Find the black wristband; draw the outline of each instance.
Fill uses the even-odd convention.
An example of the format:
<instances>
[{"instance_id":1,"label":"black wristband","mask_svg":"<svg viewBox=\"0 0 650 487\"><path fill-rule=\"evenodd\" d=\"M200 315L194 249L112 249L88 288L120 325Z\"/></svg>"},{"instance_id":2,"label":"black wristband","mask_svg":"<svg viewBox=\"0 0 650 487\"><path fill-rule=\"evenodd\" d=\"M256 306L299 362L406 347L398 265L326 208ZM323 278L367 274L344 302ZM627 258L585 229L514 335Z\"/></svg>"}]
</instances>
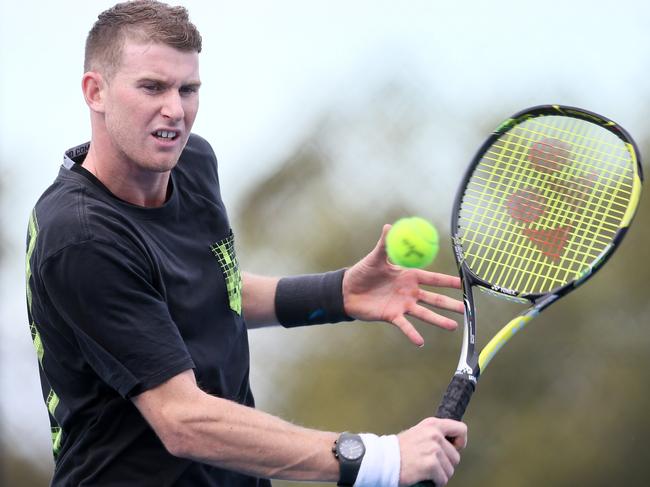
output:
<instances>
[{"instance_id":1,"label":"black wristband","mask_svg":"<svg viewBox=\"0 0 650 487\"><path fill-rule=\"evenodd\" d=\"M302 275L282 278L278 283L275 298L275 309L278 320L285 328L316 324L343 322L354 320L346 314L344 308L342 288L342 282L345 269L340 270L320 274Z\"/></svg>"}]
</instances>

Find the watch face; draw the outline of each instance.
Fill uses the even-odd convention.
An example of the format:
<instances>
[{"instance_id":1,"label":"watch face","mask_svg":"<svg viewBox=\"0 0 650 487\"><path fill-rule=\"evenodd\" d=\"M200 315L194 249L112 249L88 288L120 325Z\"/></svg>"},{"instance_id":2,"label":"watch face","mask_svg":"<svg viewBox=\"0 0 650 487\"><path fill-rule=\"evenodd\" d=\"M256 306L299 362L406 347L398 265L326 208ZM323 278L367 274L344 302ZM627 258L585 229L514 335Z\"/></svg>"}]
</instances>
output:
<instances>
[{"instance_id":1,"label":"watch face","mask_svg":"<svg viewBox=\"0 0 650 487\"><path fill-rule=\"evenodd\" d=\"M356 460L363 456L365 449L363 442L356 438L343 438L339 443L339 454L346 459L351 460Z\"/></svg>"}]
</instances>

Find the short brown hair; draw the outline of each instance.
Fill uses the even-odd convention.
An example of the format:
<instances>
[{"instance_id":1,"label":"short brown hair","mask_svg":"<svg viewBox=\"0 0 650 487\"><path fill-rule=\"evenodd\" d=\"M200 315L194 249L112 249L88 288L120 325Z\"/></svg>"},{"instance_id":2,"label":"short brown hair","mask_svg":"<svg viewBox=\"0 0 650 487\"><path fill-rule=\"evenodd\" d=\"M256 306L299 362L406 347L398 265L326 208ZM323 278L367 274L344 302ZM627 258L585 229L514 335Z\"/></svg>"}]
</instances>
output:
<instances>
[{"instance_id":1,"label":"short brown hair","mask_svg":"<svg viewBox=\"0 0 650 487\"><path fill-rule=\"evenodd\" d=\"M190 22L187 10L181 6L171 6L156 0L134 0L120 3L101 13L90 31L86 40L84 67L85 72L101 69L106 77L110 77L120 65L123 47L127 38L148 42L158 42L183 51L201 52L202 38L195 25Z\"/></svg>"}]
</instances>

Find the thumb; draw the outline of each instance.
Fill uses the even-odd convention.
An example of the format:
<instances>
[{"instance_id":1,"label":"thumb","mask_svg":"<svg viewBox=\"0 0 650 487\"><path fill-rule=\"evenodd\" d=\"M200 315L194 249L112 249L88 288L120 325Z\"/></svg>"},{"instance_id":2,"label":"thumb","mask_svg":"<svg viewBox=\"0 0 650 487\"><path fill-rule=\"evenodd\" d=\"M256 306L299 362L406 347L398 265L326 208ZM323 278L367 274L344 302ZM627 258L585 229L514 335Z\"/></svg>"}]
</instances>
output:
<instances>
[{"instance_id":1,"label":"thumb","mask_svg":"<svg viewBox=\"0 0 650 487\"><path fill-rule=\"evenodd\" d=\"M386 249L386 236L393 225L385 224L382 229L382 232L378 241L374 248L361 260L366 265L367 265L377 269L384 269L388 264L391 268L393 266L389 261Z\"/></svg>"},{"instance_id":2,"label":"thumb","mask_svg":"<svg viewBox=\"0 0 650 487\"><path fill-rule=\"evenodd\" d=\"M386 241L386 237L388 233L392 226L392 225L388 224L384 224L379 240L373 252L377 254L377 257L383 260L387 260Z\"/></svg>"}]
</instances>

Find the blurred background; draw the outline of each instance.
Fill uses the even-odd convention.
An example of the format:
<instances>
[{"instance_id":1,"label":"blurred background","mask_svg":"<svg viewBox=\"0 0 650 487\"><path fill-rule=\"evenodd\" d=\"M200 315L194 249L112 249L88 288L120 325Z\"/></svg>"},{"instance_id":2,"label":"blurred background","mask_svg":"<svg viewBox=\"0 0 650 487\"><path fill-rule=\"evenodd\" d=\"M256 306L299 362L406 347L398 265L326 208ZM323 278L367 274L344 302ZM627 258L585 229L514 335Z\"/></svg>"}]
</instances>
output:
<instances>
[{"instance_id":1,"label":"blurred background","mask_svg":"<svg viewBox=\"0 0 650 487\"><path fill-rule=\"evenodd\" d=\"M476 148L499 122L516 111L536 104L557 103L587 108L620 122L636 139L643 153L650 157L650 126L647 109L650 98L650 3L643 0L503 0L499 2L419 0L219 1L182 1L203 35L201 109L194 131L209 139L219 156L222 190L237 237L239 258L244 269L263 274L290 274L323 271L353 264L374 246L383 224L414 213L434 221L444 242L449 242L449 218L455 189ZM650 367L647 284L650 280L650 199L643 197L637 218L622 247L605 268L583 288L542 315L494 359L464 417L470 428L470 443L451 485L520 486L647 485L650 469L648 450L650 395L646 372ZM112 5L113 1L0 2L0 267L0 485L45 487L52 469L49 427L38 380L37 362L28 331L24 295L24 247L27 217L37 198L56 175L64 150L90 139L87 110L80 93L84 39L98 13ZM379 324L347 324L292 330L277 329L251 332L252 382L260 408L311 428L397 433L433 413L456 365L461 335L419 326L427 341L424 349L415 349L391 326ZM478 315L485 339L517 311L509 304L478 296ZM444 244L433 270L455 273L450 244Z\"/></svg>"}]
</instances>

